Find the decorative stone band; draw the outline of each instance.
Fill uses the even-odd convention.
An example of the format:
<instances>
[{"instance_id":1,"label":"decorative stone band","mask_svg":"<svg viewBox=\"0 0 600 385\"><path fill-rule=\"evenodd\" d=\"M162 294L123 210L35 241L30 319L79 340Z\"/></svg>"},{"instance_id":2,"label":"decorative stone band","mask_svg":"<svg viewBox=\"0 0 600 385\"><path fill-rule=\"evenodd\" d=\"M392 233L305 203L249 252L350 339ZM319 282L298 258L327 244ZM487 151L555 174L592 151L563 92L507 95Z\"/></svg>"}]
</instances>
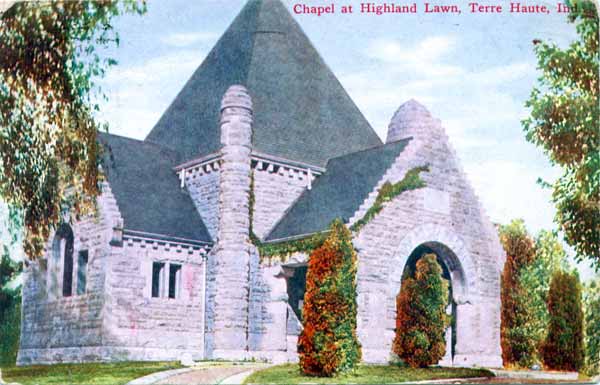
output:
<instances>
[{"instance_id":1,"label":"decorative stone band","mask_svg":"<svg viewBox=\"0 0 600 385\"><path fill-rule=\"evenodd\" d=\"M179 253L186 253L192 255L196 255L204 258L212 248L211 244L204 242L171 237L162 236L157 234L152 234L139 232L128 230L124 230L123 241L123 245L130 247L134 246L142 248L150 248L154 250L175 251Z\"/></svg>"},{"instance_id":2,"label":"decorative stone band","mask_svg":"<svg viewBox=\"0 0 600 385\"><path fill-rule=\"evenodd\" d=\"M259 171L266 171L270 173L277 173L280 175L287 175L291 178L295 178L301 180L306 180L312 182L314 178L325 172L325 169L320 167L290 160L253 151L251 157L252 163L251 167ZM222 164L222 159L219 153L213 153L190 161L177 166L174 169L180 179L182 189L188 182L204 175L219 171Z\"/></svg>"}]
</instances>

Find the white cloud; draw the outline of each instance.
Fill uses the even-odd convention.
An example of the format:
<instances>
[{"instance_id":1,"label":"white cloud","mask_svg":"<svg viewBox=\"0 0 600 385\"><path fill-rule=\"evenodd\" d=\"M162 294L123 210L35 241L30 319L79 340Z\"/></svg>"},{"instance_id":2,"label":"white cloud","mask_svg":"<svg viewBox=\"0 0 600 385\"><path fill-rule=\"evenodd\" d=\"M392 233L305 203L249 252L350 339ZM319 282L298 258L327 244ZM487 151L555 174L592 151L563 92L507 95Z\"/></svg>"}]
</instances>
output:
<instances>
[{"instance_id":1,"label":"white cloud","mask_svg":"<svg viewBox=\"0 0 600 385\"><path fill-rule=\"evenodd\" d=\"M161 38L161 42L170 46L177 47L186 47L198 43L202 43L213 42L218 38L218 34L211 32L193 32L189 33L172 33L168 35Z\"/></svg>"},{"instance_id":2,"label":"white cloud","mask_svg":"<svg viewBox=\"0 0 600 385\"><path fill-rule=\"evenodd\" d=\"M539 186L535 181L541 176L549 180L556 178L559 171L548 168L544 169L533 168L527 163L509 160L486 160L465 164L464 169L468 176L492 221L500 223L506 223L515 218L523 218L531 231L535 233L542 229L548 229L552 222L555 210L550 200L551 192Z\"/></svg>"},{"instance_id":3,"label":"white cloud","mask_svg":"<svg viewBox=\"0 0 600 385\"><path fill-rule=\"evenodd\" d=\"M377 39L368 47L367 56L393 65L398 70L407 68L417 73L439 77L460 75L463 71L460 67L453 65L442 63L441 58L453 50L456 45L456 39L448 36L435 36L426 38L417 44L412 46L405 46L400 41L385 39Z\"/></svg>"}]
</instances>

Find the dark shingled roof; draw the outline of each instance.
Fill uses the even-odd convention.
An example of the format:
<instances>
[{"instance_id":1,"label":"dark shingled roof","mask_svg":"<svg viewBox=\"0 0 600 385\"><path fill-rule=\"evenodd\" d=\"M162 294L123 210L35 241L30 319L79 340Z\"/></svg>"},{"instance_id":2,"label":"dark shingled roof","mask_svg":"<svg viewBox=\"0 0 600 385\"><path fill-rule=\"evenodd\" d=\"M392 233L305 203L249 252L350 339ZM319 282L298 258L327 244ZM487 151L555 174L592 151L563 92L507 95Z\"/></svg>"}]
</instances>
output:
<instances>
[{"instance_id":1,"label":"dark shingled roof","mask_svg":"<svg viewBox=\"0 0 600 385\"><path fill-rule=\"evenodd\" d=\"M316 180L311 189L305 191L277 224L265 240L269 241L309 234L325 230L334 219L341 218L347 223L406 146L410 138L366 150L331 159L327 165L327 171Z\"/></svg>"},{"instance_id":2,"label":"dark shingled roof","mask_svg":"<svg viewBox=\"0 0 600 385\"><path fill-rule=\"evenodd\" d=\"M102 162L103 168L124 220L124 229L160 235L164 237L180 238L204 242L213 242L192 201L185 189L181 189L179 180L172 168L180 161L177 154L154 144L109 134L101 133L98 138L105 150Z\"/></svg>"},{"instance_id":3,"label":"dark shingled roof","mask_svg":"<svg viewBox=\"0 0 600 385\"><path fill-rule=\"evenodd\" d=\"M256 151L323 167L330 158L380 145L381 141L280 0L250 0L187 83L145 140L164 145L179 153L183 160L217 151L220 147L219 113L221 98L229 86L238 83L248 88L254 107L253 144Z\"/></svg>"}]
</instances>

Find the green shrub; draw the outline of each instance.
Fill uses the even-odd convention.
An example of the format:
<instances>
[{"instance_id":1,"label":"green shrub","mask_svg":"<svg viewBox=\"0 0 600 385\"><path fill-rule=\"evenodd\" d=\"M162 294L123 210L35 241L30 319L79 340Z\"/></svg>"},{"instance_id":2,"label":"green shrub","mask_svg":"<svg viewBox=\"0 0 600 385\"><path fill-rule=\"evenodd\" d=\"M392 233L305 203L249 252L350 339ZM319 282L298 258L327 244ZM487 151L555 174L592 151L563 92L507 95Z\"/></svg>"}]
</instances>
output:
<instances>
[{"instance_id":1,"label":"green shrub","mask_svg":"<svg viewBox=\"0 0 600 385\"><path fill-rule=\"evenodd\" d=\"M585 288L584 293L584 307L586 331L585 345L586 349L586 374L593 376L600 374L600 278L587 284Z\"/></svg>"},{"instance_id":2,"label":"green shrub","mask_svg":"<svg viewBox=\"0 0 600 385\"><path fill-rule=\"evenodd\" d=\"M448 299L448 283L442 276L442 268L437 262L435 254L426 254L416 264L415 276L403 279L401 290L397 298L396 334L393 344L393 351L404 361L414 368L435 364L443 358L446 349L445 332L449 322L446 310Z\"/></svg>"},{"instance_id":3,"label":"green shrub","mask_svg":"<svg viewBox=\"0 0 600 385\"><path fill-rule=\"evenodd\" d=\"M351 234L341 220L336 220L332 223L330 233L322 246L313 251L309 258L303 312L303 329L298 342L298 350L301 370L307 375L318 376L330 376L350 370L361 360L361 350L356 333L357 306L356 297L356 281L357 259L351 240Z\"/></svg>"},{"instance_id":4,"label":"green shrub","mask_svg":"<svg viewBox=\"0 0 600 385\"><path fill-rule=\"evenodd\" d=\"M535 314L533 301L534 297L527 294L523 286L523 275L535 259L535 249L533 239L528 235L522 220L514 220L508 225L500 227L499 233L501 242L506 253L506 260L501 279L501 342L503 365L508 366L516 365L527 367L534 363L537 355L536 342Z\"/></svg>"},{"instance_id":5,"label":"green shrub","mask_svg":"<svg viewBox=\"0 0 600 385\"><path fill-rule=\"evenodd\" d=\"M577 274L558 271L553 276L548 294L547 302L550 319L548 327L548 332L541 351L544 364L548 369L556 370L579 371L584 365L584 342L581 286Z\"/></svg>"}]
</instances>

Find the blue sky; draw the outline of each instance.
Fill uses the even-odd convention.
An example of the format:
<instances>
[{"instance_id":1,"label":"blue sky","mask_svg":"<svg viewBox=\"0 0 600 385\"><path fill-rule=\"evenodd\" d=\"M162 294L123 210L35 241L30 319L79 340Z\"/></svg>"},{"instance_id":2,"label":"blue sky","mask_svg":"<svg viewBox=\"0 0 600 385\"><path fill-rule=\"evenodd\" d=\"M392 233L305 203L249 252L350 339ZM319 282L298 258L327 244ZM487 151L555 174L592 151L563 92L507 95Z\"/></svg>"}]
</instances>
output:
<instances>
[{"instance_id":1,"label":"blue sky","mask_svg":"<svg viewBox=\"0 0 600 385\"><path fill-rule=\"evenodd\" d=\"M492 221L504 223L515 217L522 217L533 234L543 228L552 229L554 210L549 201L550 193L541 189L536 183L538 177L553 181L561 172L552 168L540 150L525 141L519 121L528 115L524 104L538 76L532 39L551 40L563 46L576 36L573 25L567 24L565 14L469 14L468 1L463 1L461 15L398 14L378 16L365 14L295 15L296 19L379 135L385 140L388 124L395 110L408 99L416 98L441 120L470 180ZM120 62L101 83L109 101L102 105L102 117L108 122L112 133L143 139L246 2L239 0L168 1L148 0L148 14L141 16L124 16L115 25L121 36L121 46L110 53ZM328 5L331 1L306 0L308 5ZM335 4L352 4L358 9L360 1L349 0ZM557 3L538 1L554 10ZM283 1L290 8L299 1ZM494 2L508 6L508 0Z\"/></svg>"}]
</instances>

